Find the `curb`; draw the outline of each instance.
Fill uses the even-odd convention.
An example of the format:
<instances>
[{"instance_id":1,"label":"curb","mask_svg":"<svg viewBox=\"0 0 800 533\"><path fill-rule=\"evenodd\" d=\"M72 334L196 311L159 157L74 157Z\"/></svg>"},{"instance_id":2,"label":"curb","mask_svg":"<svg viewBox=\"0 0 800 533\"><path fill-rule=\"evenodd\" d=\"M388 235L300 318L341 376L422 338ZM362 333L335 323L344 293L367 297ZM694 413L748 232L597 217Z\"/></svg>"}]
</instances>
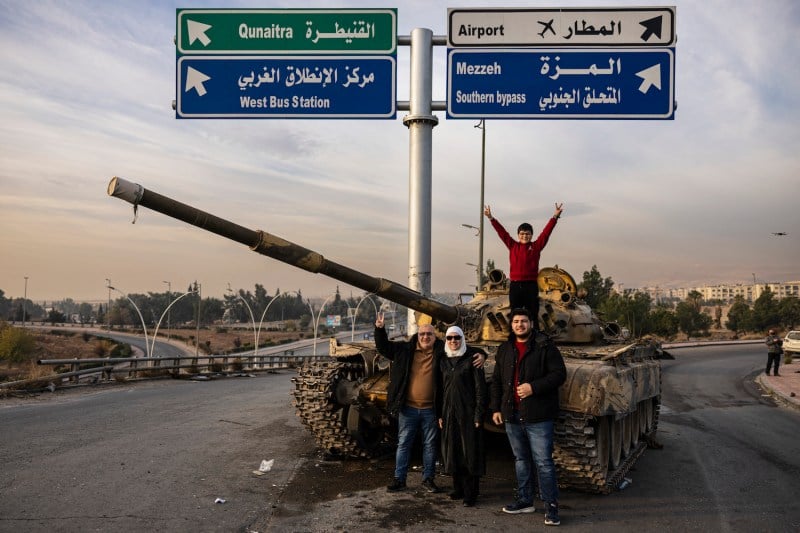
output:
<instances>
[{"instance_id":1,"label":"curb","mask_svg":"<svg viewBox=\"0 0 800 533\"><path fill-rule=\"evenodd\" d=\"M775 400L780 404L796 410L800 410L800 400L797 396L793 397L782 392L774 389L767 384L764 379L764 374L759 374L755 379L756 383Z\"/></svg>"}]
</instances>

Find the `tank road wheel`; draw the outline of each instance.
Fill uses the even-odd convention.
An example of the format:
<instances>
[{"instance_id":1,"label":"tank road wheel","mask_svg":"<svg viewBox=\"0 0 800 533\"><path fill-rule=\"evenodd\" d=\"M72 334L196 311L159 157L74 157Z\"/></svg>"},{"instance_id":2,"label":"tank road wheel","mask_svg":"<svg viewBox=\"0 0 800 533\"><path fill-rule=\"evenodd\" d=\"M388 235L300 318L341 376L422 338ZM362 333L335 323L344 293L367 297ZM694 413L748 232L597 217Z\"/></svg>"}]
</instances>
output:
<instances>
[{"instance_id":1,"label":"tank road wheel","mask_svg":"<svg viewBox=\"0 0 800 533\"><path fill-rule=\"evenodd\" d=\"M644 422L642 431L645 435L651 432L653 428L653 405L652 400L649 399L642 402L643 407L642 412L643 410Z\"/></svg>"},{"instance_id":2,"label":"tank road wheel","mask_svg":"<svg viewBox=\"0 0 800 533\"><path fill-rule=\"evenodd\" d=\"M599 468L599 474L604 480L607 475L610 455L611 443L611 425L607 417L599 417L596 421L595 434L597 455L596 456L596 461Z\"/></svg>"},{"instance_id":3,"label":"tank road wheel","mask_svg":"<svg viewBox=\"0 0 800 533\"><path fill-rule=\"evenodd\" d=\"M647 407L648 401L641 401L638 405L637 412L639 416L639 432L640 438L648 433L647 424L648 424L647 417Z\"/></svg>"},{"instance_id":4,"label":"tank road wheel","mask_svg":"<svg viewBox=\"0 0 800 533\"><path fill-rule=\"evenodd\" d=\"M354 404L344 408L346 415L345 424L349 431L351 436L358 443L359 447L371 454L372 453L378 451L380 444L384 441L385 433L383 429L370 426L368 422L363 419L361 415L361 408Z\"/></svg>"},{"instance_id":5,"label":"tank road wheel","mask_svg":"<svg viewBox=\"0 0 800 533\"><path fill-rule=\"evenodd\" d=\"M628 415L630 436L631 444L631 448L635 448L639 441L640 428L639 419L640 414L638 410L633 412Z\"/></svg>"},{"instance_id":6,"label":"tank road wheel","mask_svg":"<svg viewBox=\"0 0 800 533\"><path fill-rule=\"evenodd\" d=\"M609 432L609 467L611 470L615 470L620 467L622 456L623 425L621 420L615 420L613 416L604 417L608 420Z\"/></svg>"},{"instance_id":7,"label":"tank road wheel","mask_svg":"<svg viewBox=\"0 0 800 533\"><path fill-rule=\"evenodd\" d=\"M632 444L631 440L630 427L630 416L626 416L621 419L622 433L622 456L626 457L630 454Z\"/></svg>"},{"instance_id":8,"label":"tank road wheel","mask_svg":"<svg viewBox=\"0 0 800 533\"><path fill-rule=\"evenodd\" d=\"M653 418L652 426L650 430L652 434L657 430L660 411L660 395L651 399L650 401L652 408L652 420Z\"/></svg>"}]
</instances>

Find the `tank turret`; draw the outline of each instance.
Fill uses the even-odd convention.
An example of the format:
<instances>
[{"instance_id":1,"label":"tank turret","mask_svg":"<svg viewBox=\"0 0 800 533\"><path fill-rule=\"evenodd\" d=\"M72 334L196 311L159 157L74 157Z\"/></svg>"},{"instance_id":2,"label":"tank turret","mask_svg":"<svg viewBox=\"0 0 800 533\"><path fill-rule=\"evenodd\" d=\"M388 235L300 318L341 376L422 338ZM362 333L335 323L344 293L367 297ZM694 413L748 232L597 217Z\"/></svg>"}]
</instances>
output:
<instances>
[{"instance_id":1,"label":"tank turret","mask_svg":"<svg viewBox=\"0 0 800 533\"><path fill-rule=\"evenodd\" d=\"M567 366L567 380L560 390L561 413L556 423L555 457L561 486L593 492L609 492L621 481L656 433L660 403L660 357L666 355L654 341L626 342L616 324L603 322L578 293L574 278L557 266L541 269L538 280L540 295L539 324L558 344ZM418 322L430 322L441 335L450 324L460 325L469 344L480 346L487 352L486 375L490 379L497 347L510 336L508 281L500 270L489 272L487 282L467 304L447 305L390 280L370 276L330 260L316 252L261 230L251 230L154 192L116 176L108 184L108 194L139 206L146 207L245 245L256 252L316 274L328 276L417 311ZM341 345L331 338L330 360L308 362L299 369L293 393L298 416L313 434L320 447L330 453L355 457L371 456L392 445L396 426L386 409L390 363L379 355L371 342L358 342ZM498 429L487 423L487 429Z\"/></svg>"}]
</instances>

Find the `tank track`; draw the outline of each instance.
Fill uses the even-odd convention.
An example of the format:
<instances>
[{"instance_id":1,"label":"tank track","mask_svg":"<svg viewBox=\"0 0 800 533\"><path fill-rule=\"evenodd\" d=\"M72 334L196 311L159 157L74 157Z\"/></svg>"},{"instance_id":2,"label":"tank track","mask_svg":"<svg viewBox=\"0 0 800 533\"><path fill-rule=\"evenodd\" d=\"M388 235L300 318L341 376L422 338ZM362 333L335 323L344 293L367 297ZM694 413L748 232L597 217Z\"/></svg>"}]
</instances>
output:
<instances>
[{"instance_id":1,"label":"tank track","mask_svg":"<svg viewBox=\"0 0 800 533\"><path fill-rule=\"evenodd\" d=\"M316 361L305 363L299 368L297 377L291 379L296 387L293 393L297 415L304 425L308 427L320 447L330 454L349 457L370 457L369 452L360 448L348 430L346 422L346 408L335 404L335 386L341 379L356 380L364 375L364 362L342 361L331 359L327 361Z\"/></svg>"},{"instance_id":2,"label":"tank track","mask_svg":"<svg viewBox=\"0 0 800 533\"><path fill-rule=\"evenodd\" d=\"M613 491L620 483L647 447L650 440L654 438L657 427L661 401L655 400L653 407L653 426L650 432L639 438L638 443L633 446L615 470L610 470L598 460L597 440L595 433L595 416L574 412L561 412L555 426L555 440L554 457L558 471L559 487L575 489L580 491L607 494ZM627 416L635 416L634 413Z\"/></svg>"}]
</instances>

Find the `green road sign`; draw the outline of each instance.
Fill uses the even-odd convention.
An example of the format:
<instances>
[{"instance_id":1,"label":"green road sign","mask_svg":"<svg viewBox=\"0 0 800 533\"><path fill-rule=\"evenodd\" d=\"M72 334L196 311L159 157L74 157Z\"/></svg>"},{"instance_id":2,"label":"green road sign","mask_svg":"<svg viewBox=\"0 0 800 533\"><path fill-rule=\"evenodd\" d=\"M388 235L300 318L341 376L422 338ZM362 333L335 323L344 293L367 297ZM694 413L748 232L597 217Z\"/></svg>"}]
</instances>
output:
<instances>
[{"instance_id":1,"label":"green road sign","mask_svg":"<svg viewBox=\"0 0 800 533\"><path fill-rule=\"evenodd\" d=\"M380 9L177 9L177 48L179 54L314 54L377 54L388 55L396 53L397 39L397 8Z\"/></svg>"}]
</instances>

